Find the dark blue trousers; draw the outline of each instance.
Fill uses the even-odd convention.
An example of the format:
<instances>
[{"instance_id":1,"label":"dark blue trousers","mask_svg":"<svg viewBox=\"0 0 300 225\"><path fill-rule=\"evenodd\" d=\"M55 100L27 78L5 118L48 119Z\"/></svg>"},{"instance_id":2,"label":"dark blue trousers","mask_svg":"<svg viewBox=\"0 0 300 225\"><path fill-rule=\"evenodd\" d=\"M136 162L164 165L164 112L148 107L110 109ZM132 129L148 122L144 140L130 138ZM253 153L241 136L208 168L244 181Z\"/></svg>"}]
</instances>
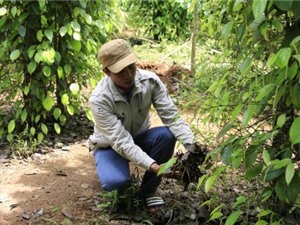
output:
<instances>
[{"instance_id":1,"label":"dark blue trousers","mask_svg":"<svg viewBox=\"0 0 300 225\"><path fill-rule=\"evenodd\" d=\"M117 190L120 194L130 185L131 181L129 166L129 161L117 153L110 147L109 148L101 149L95 151L94 155L96 166L96 171L103 189L106 191L110 191ZM137 145L159 164L167 162L172 156L174 151L176 140L173 135L167 127L156 127L148 130L138 136L134 139L135 144ZM147 170L144 175L140 189L140 197L146 198L154 195L161 181L161 177Z\"/></svg>"}]
</instances>

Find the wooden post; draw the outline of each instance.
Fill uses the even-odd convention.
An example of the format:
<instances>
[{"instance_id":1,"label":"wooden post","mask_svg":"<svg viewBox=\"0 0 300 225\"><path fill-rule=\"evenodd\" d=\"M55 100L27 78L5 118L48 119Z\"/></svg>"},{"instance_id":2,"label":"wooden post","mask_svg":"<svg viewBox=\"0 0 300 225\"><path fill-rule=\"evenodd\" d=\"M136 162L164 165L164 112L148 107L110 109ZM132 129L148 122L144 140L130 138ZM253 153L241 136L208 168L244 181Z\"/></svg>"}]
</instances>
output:
<instances>
[{"instance_id":1,"label":"wooden post","mask_svg":"<svg viewBox=\"0 0 300 225\"><path fill-rule=\"evenodd\" d=\"M193 16L194 14L194 22L193 27L192 38L191 61L191 70L192 76L194 76L196 71L196 63L195 59L196 55L196 47L198 32L199 20L198 15L199 7L199 3L197 0L194 7Z\"/></svg>"}]
</instances>

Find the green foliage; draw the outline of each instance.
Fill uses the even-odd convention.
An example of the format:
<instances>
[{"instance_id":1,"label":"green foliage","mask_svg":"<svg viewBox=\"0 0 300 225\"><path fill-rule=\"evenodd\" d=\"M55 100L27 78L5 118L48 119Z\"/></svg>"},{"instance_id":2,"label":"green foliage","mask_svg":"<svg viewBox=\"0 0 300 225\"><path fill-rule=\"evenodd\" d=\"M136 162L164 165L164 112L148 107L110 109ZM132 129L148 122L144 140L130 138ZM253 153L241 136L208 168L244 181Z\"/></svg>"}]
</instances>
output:
<instances>
[{"instance_id":1,"label":"green foliage","mask_svg":"<svg viewBox=\"0 0 300 225\"><path fill-rule=\"evenodd\" d=\"M99 68L95 62L95 53L98 49L98 45L106 39L107 35L116 31L119 12L116 1L50 1L41 0L37 1L0 1L0 34L1 38L0 69L0 104L4 113L0 113L0 136L6 136L8 141L14 144L16 135L22 134L24 139L33 143L40 143L49 132L55 131L59 133L69 117L79 112L86 101L81 93L88 85L94 85L95 81L99 79Z\"/></svg>"},{"instance_id":2,"label":"green foliage","mask_svg":"<svg viewBox=\"0 0 300 225\"><path fill-rule=\"evenodd\" d=\"M135 27L139 27L139 29L144 29L145 34L151 36L155 40L160 40L164 38L170 40L175 40L181 37L186 38L191 36L190 27L192 20L192 14L188 11L189 7L190 1L184 0L185 1L163 0L165 1L157 0L127 0L124 4L124 10L128 13L128 17L130 21Z\"/></svg>"},{"instance_id":3,"label":"green foliage","mask_svg":"<svg viewBox=\"0 0 300 225\"><path fill-rule=\"evenodd\" d=\"M299 173L299 132L300 122L299 118L300 74L299 66L300 62L299 52L300 48L299 1L226 1L200 1L200 33L201 41L207 42L207 36L216 39L212 47L215 53L214 60L222 62L221 70L217 65L213 68L199 67L198 76L204 75L213 77L214 81L205 92L205 102L193 99L188 104L193 103L200 107L200 115L205 115L202 121L213 123L219 126L220 130L216 137L217 147L210 154L210 158L218 158L220 154L223 164L233 169L243 168L245 177L252 181L259 179L265 184L264 201L273 201L277 202L269 210L276 212L289 214L288 210L298 201L300 180ZM215 170L211 174L200 179L199 186L203 184L206 192L212 189L221 174ZM226 223L230 224L238 218L239 210L233 210L228 216ZM211 216L215 218L221 218L224 213L217 210ZM257 223L264 224L264 219Z\"/></svg>"}]
</instances>

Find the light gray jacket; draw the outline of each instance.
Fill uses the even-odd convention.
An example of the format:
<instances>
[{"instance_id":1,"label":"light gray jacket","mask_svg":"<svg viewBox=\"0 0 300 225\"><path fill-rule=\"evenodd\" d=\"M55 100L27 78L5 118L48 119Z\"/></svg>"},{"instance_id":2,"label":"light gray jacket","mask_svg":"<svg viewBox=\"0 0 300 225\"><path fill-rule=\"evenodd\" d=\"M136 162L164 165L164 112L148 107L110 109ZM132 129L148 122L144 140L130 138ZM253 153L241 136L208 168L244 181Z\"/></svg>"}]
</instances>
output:
<instances>
[{"instance_id":1,"label":"light gray jacket","mask_svg":"<svg viewBox=\"0 0 300 225\"><path fill-rule=\"evenodd\" d=\"M90 96L89 101L94 120L94 134L90 136L89 140L90 148L93 150L110 146L117 152L125 158L142 167L148 169L154 161L134 143L133 138L151 127L149 113L151 105L153 105L165 126L167 126L176 138L184 144L194 142L194 136L191 130L184 120L180 117L176 107L170 98L163 83L155 73L138 69L135 78L135 85L130 102L126 100L115 86L109 76L104 77L97 85L97 86Z\"/></svg>"}]
</instances>

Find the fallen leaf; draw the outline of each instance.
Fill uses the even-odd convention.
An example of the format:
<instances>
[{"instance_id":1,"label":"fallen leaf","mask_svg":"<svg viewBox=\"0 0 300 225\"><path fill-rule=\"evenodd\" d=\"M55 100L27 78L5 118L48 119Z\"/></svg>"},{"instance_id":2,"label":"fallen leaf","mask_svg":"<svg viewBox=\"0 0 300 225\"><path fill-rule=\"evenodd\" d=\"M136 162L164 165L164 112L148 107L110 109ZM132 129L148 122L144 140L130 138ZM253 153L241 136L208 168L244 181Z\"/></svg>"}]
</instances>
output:
<instances>
[{"instance_id":1,"label":"fallen leaf","mask_svg":"<svg viewBox=\"0 0 300 225\"><path fill-rule=\"evenodd\" d=\"M58 170L57 172L56 170L56 175L61 176L67 176L67 175L64 171Z\"/></svg>"},{"instance_id":2,"label":"fallen leaf","mask_svg":"<svg viewBox=\"0 0 300 225\"><path fill-rule=\"evenodd\" d=\"M98 212L102 210L102 209L95 206L91 207L91 210L95 212Z\"/></svg>"},{"instance_id":3,"label":"fallen leaf","mask_svg":"<svg viewBox=\"0 0 300 225\"><path fill-rule=\"evenodd\" d=\"M19 206L21 204L14 204L10 205L10 210L11 210Z\"/></svg>"},{"instance_id":4,"label":"fallen leaf","mask_svg":"<svg viewBox=\"0 0 300 225\"><path fill-rule=\"evenodd\" d=\"M65 209L62 209L62 214L66 217L70 219L73 219L73 215Z\"/></svg>"},{"instance_id":5,"label":"fallen leaf","mask_svg":"<svg viewBox=\"0 0 300 225\"><path fill-rule=\"evenodd\" d=\"M22 218L28 220L32 217L28 214L29 213L24 212L21 214L21 216Z\"/></svg>"},{"instance_id":6,"label":"fallen leaf","mask_svg":"<svg viewBox=\"0 0 300 225\"><path fill-rule=\"evenodd\" d=\"M33 216L38 217L43 216L43 211L44 213L43 208L42 208L40 209L35 210L32 214Z\"/></svg>"},{"instance_id":7,"label":"fallen leaf","mask_svg":"<svg viewBox=\"0 0 300 225\"><path fill-rule=\"evenodd\" d=\"M89 184L85 183L82 183L81 186L82 189L88 189L89 188Z\"/></svg>"}]
</instances>

